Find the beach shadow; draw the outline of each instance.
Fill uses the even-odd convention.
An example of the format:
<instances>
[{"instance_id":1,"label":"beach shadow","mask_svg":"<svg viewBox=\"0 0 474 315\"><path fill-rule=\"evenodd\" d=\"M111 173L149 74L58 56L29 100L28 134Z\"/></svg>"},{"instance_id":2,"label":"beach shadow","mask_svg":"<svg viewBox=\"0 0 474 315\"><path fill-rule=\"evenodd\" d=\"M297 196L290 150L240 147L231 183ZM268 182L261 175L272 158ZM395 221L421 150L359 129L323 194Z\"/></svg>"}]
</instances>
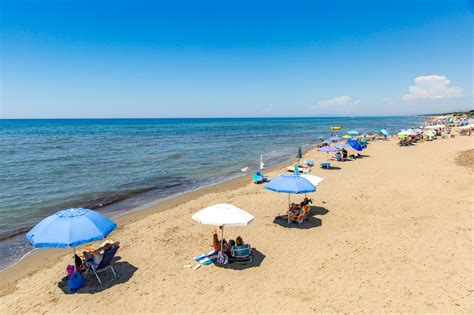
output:
<instances>
[{"instance_id":1,"label":"beach shadow","mask_svg":"<svg viewBox=\"0 0 474 315\"><path fill-rule=\"evenodd\" d=\"M310 206L309 214L310 216L319 215L325 215L330 212L328 211L330 210L325 209L327 208L316 206Z\"/></svg>"},{"instance_id":2,"label":"beach shadow","mask_svg":"<svg viewBox=\"0 0 474 315\"><path fill-rule=\"evenodd\" d=\"M341 170L341 168L336 166L332 166L328 168L320 168L323 170Z\"/></svg>"},{"instance_id":3,"label":"beach shadow","mask_svg":"<svg viewBox=\"0 0 474 315\"><path fill-rule=\"evenodd\" d=\"M100 284L92 271L91 270L85 278L85 283L83 287L76 292L76 294L93 294L101 292L106 290L118 284L124 283L128 281L138 269L138 268L125 261L120 261L121 257L115 257L116 262L112 265L117 275L115 279L112 272L110 269L99 273L99 276L103 284ZM73 294L69 289L68 279L69 278L65 277L58 283L58 287L66 294Z\"/></svg>"},{"instance_id":4,"label":"beach shadow","mask_svg":"<svg viewBox=\"0 0 474 315\"><path fill-rule=\"evenodd\" d=\"M307 229L314 228L318 227L322 225L322 220L313 216L310 215L304 222L300 224L296 223L292 223L288 224L287 216L285 215L283 216L279 216L275 217L273 223L285 228Z\"/></svg>"},{"instance_id":5,"label":"beach shadow","mask_svg":"<svg viewBox=\"0 0 474 315\"><path fill-rule=\"evenodd\" d=\"M259 267L266 256L255 248L253 248L252 251L252 260L250 263L246 264L239 263L233 262L226 265L216 264L215 265L220 268L227 269L239 270L243 270L252 268Z\"/></svg>"},{"instance_id":6,"label":"beach shadow","mask_svg":"<svg viewBox=\"0 0 474 315\"><path fill-rule=\"evenodd\" d=\"M273 223L281 226L287 228L308 229L317 227L322 226L322 220L314 216L319 215L325 215L330 212L327 208L318 206L310 206L309 214L307 218L304 222L300 224L293 222L288 225L288 219L287 215L283 215L275 217Z\"/></svg>"}]
</instances>

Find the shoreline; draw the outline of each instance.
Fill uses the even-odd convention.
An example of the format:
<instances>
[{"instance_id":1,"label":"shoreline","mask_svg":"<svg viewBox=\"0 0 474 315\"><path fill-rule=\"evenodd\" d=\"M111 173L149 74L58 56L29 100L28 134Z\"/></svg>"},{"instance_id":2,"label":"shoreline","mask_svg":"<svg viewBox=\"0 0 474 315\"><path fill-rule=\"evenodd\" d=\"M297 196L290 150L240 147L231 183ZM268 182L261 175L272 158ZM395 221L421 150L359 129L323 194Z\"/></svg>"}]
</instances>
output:
<instances>
[{"instance_id":1,"label":"shoreline","mask_svg":"<svg viewBox=\"0 0 474 315\"><path fill-rule=\"evenodd\" d=\"M130 217L134 213L148 210L150 208L154 208L164 202L177 199L182 197L186 199L185 195L204 189L224 185L228 182L232 182L241 178L253 175L256 170L251 168L248 172L242 172L228 175L223 177L214 183L203 183L202 186L198 186L194 188L186 189L181 192L175 192L167 197L157 197L154 199L144 200L143 203L124 210L115 210L107 209L111 206L124 202L135 197L140 196L140 194L132 194L127 197L118 200L112 204L104 206L99 206L99 208L86 206L76 206L81 207L89 208L102 213L114 220L120 220L119 218L125 216ZM285 165L290 162L291 158L286 155L281 154L266 163L270 165L265 171L270 171L281 166ZM21 261L38 254L39 253L33 253L39 249L33 248L29 252L25 252L22 256L18 256L18 260L10 264L2 266L0 270L0 281L1 279L1 273L15 266ZM27 227L21 227L0 239L0 242L7 242L10 240L20 237L33 228L34 225ZM304 154L318 145L309 143L301 145ZM128 194L128 191L124 191L120 194ZM281 150L282 151L288 151L289 147ZM141 188L137 188L136 190L144 190ZM270 155L268 152L263 155ZM46 249L41 249L41 251L48 250ZM157 211L164 211L165 209Z\"/></svg>"},{"instance_id":2,"label":"shoreline","mask_svg":"<svg viewBox=\"0 0 474 315\"><path fill-rule=\"evenodd\" d=\"M178 193L173 196L146 203L144 205L137 207L111 217L118 225L115 233L129 224L144 219L153 214L166 211L210 193L217 193L231 191L243 187L248 184L254 184L251 180L252 172L201 187L186 192ZM63 249L51 248L38 249L34 248L14 264L6 267L0 271L0 297L9 294L16 282L39 271L42 265L50 265L59 258L72 252L70 248ZM291 161L285 161L264 169L265 173L269 173L293 165ZM310 145L311 149L303 149L303 159L311 152L315 149L316 145ZM87 244L78 246L79 249L87 246ZM110 238L114 239L113 234Z\"/></svg>"}]
</instances>

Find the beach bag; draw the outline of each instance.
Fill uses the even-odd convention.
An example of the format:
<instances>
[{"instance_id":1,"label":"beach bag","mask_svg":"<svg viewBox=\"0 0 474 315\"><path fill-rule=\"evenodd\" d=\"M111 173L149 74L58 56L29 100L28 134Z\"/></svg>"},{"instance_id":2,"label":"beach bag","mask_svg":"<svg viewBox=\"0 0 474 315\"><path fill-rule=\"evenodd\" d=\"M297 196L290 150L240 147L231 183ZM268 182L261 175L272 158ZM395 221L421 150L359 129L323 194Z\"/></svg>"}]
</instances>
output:
<instances>
[{"instance_id":1,"label":"beach bag","mask_svg":"<svg viewBox=\"0 0 474 315\"><path fill-rule=\"evenodd\" d=\"M84 278L81 273L76 271L77 272L74 272L70 278L69 283L69 287L70 291L74 293L79 289L84 286Z\"/></svg>"},{"instance_id":2,"label":"beach bag","mask_svg":"<svg viewBox=\"0 0 474 315\"><path fill-rule=\"evenodd\" d=\"M223 252L219 252L217 258L218 263L219 263L223 265L225 265L229 263L228 258L228 256L227 255L222 253Z\"/></svg>"},{"instance_id":3,"label":"beach bag","mask_svg":"<svg viewBox=\"0 0 474 315\"><path fill-rule=\"evenodd\" d=\"M66 272L66 273L69 279L70 277L71 279L72 274L73 276L74 270L74 266L72 265L67 265Z\"/></svg>"}]
</instances>

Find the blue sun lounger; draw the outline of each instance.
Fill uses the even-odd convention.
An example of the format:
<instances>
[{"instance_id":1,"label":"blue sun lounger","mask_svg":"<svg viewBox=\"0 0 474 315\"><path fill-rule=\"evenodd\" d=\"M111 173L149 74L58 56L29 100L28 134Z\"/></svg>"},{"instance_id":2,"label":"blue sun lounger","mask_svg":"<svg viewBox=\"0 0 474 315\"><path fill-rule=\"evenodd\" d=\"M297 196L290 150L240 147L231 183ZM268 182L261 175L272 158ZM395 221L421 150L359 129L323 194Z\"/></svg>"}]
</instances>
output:
<instances>
[{"instance_id":1,"label":"blue sun lounger","mask_svg":"<svg viewBox=\"0 0 474 315\"><path fill-rule=\"evenodd\" d=\"M263 175L264 174L260 171L258 171L253 175L252 179L255 184L259 184L261 183L268 182L269 180L269 178Z\"/></svg>"}]
</instances>

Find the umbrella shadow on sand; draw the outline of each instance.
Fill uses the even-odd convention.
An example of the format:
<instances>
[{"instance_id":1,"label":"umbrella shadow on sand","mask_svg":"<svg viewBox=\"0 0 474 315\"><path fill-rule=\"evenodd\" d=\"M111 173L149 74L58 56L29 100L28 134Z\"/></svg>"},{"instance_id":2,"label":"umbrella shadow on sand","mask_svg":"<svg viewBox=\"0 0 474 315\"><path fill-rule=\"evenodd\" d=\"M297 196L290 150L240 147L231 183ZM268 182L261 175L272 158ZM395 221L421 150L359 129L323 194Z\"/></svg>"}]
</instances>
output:
<instances>
[{"instance_id":1,"label":"umbrella shadow on sand","mask_svg":"<svg viewBox=\"0 0 474 315\"><path fill-rule=\"evenodd\" d=\"M128 281L138 269L138 268L125 261L121 261L121 257L117 256L114 260L113 267L116 273L116 278L113 277L113 273L110 269L98 274L103 284L100 284L92 271L90 271L85 279L85 283L83 287L76 292L76 294L93 294L101 292L106 290L118 284L124 283ZM73 294L69 289L68 279L69 278L65 277L58 283L58 287L66 294Z\"/></svg>"},{"instance_id":2,"label":"umbrella shadow on sand","mask_svg":"<svg viewBox=\"0 0 474 315\"><path fill-rule=\"evenodd\" d=\"M265 258L266 256L255 248L253 248L252 251L252 260L251 262L247 264L237 263L235 262L224 265L219 264L215 264L217 267L226 269L241 270L248 269L256 267L260 267L260 266L262 262Z\"/></svg>"},{"instance_id":3,"label":"umbrella shadow on sand","mask_svg":"<svg viewBox=\"0 0 474 315\"><path fill-rule=\"evenodd\" d=\"M341 170L341 168L336 166L332 166L332 164L330 167L326 168L322 168L320 169L327 170Z\"/></svg>"},{"instance_id":4,"label":"umbrella shadow on sand","mask_svg":"<svg viewBox=\"0 0 474 315\"><path fill-rule=\"evenodd\" d=\"M319 215L324 215L330 212L326 208L317 206L311 206L307 219L300 224L293 222L288 225L288 220L287 215L283 215L275 217L273 223L281 226L287 228L308 229L317 227L322 226L322 220L314 216Z\"/></svg>"},{"instance_id":5,"label":"umbrella shadow on sand","mask_svg":"<svg viewBox=\"0 0 474 315\"><path fill-rule=\"evenodd\" d=\"M310 206L309 214L310 216L319 215L327 215L325 214L329 213L329 209L328 211L325 207L314 206Z\"/></svg>"}]
</instances>

